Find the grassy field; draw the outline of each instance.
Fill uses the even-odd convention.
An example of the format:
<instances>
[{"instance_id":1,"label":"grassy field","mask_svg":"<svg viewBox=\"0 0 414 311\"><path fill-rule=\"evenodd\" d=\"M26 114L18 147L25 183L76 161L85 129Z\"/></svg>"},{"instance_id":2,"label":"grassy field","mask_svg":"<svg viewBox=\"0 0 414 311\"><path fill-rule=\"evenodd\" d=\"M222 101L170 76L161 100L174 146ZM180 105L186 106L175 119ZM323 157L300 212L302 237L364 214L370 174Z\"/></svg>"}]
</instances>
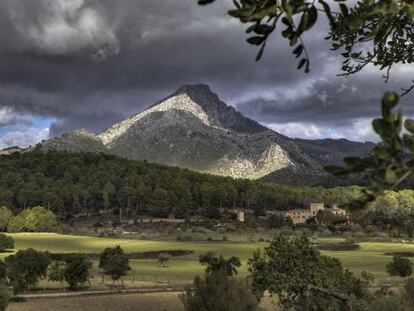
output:
<instances>
[{"instance_id":1,"label":"grassy field","mask_svg":"<svg viewBox=\"0 0 414 311\"><path fill-rule=\"evenodd\" d=\"M30 247L40 250L47 250L53 252L71 252L98 253L108 246L120 245L127 252L137 252L171 250L193 250L194 254L172 258L168 263L168 267L161 268L155 259L141 260L131 260L132 271L126 280L137 282L153 282L188 283L198 274L202 273L204 269L197 261L199 255L208 251L213 251L217 254L222 254L226 256L239 256L243 262L241 270L241 275L247 274L247 267L246 263L255 249L264 247L268 243L226 242L200 242L160 241L152 241L127 239L100 238L77 236L70 236L54 234L15 234L11 235L15 240L16 249L25 249ZM342 264L355 273L359 273L364 270L373 274L379 280L389 282L397 282L399 278L390 278L385 271L385 265L391 260L390 256L383 255L387 252L402 251L414 251L414 244L408 243L374 243L362 242L360 250L348 251L326 251L322 253L341 259ZM339 239L319 239L317 243L341 241ZM8 254L1 254L4 258ZM100 279L96 277L96 284Z\"/></svg>"}]
</instances>

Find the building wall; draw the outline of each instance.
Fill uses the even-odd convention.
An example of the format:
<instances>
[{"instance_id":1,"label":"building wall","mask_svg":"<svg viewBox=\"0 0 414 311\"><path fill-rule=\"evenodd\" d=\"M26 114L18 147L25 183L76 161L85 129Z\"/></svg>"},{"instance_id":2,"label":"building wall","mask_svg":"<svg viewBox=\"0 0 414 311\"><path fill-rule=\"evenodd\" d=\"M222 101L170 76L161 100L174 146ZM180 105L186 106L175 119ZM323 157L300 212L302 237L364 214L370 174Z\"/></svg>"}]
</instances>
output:
<instances>
[{"instance_id":1,"label":"building wall","mask_svg":"<svg viewBox=\"0 0 414 311\"><path fill-rule=\"evenodd\" d=\"M237 214L237 220L240 222L244 222L245 220L245 213L242 211L238 211Z\"/></svg>"},{"instance_id":2,"label":"building wall","mask_svg":"<svg viewBox=\"0 0 414 311\"><path fill-rule=\"evenodd\" d=\"M282 214L284 217L288 217L292 220L293 224L297 224L304 223L309 219L313 217L316 217L319 211L321 211L325 210L330 212L335 215L348 217L346 210L338 208L336 204L331 207L333 208L325 209L324 203L311 203L309 209L300 209L287 211Z\"/></svg>"}]
</instances>

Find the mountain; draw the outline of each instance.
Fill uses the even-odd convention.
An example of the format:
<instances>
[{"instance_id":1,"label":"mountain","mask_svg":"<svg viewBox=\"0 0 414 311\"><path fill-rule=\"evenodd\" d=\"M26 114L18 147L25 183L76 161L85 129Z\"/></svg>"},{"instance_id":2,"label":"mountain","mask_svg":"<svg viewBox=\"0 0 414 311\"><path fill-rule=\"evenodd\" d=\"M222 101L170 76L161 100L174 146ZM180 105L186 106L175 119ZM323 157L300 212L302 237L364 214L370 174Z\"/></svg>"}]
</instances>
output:
<instances>
[{"instance_id":1,"label":"mountain","mask_svg":"<svg viewBox=\"0 0 414 311\"><path fill-rule=\"evenodd\" d=\"M228 106L205 85L184 85L171 95L137 114L96 135L85 130L74 131L44 142L40 146L41 150L53 150L75 152L99 152L111 154L131 159L138 159L173 166L182 167L201 172L240 178L259 179L295 184L319 184L328 177L322 169L323 165L341 163L343 157L352 155L360 156L369 152L373 147L374 143L365 143L351 142L344 139L336 140L313 140L291 139L261 125L255 121L245 117L232 107Z\"/></svg>"}]
</instances>

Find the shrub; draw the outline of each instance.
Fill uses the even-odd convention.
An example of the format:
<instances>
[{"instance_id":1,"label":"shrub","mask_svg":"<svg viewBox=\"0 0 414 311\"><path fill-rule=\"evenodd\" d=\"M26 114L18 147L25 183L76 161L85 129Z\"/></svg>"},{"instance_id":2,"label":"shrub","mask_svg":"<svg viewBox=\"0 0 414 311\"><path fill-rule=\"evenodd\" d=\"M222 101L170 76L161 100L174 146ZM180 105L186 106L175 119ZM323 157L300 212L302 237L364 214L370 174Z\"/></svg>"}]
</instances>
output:
<instances>
[{"instance_id":1,"label":"shrub","mask_svg":"<svg viewBox=\"0 0 414 311\"><path fill-rule=\"evenodd\" d=\"M5 311L9 303L11 296L10 298L10 293L6 285L2 283L0 283L0 311Z\"/></svg>"},{"instance_id":2,"label":"shrub","mask_svg":"<svg viewBox=\"0 0 414 311\"><path fill-rule=\"evenodd\" d=\"M374 300L370 302L368 306L367 311L379 311L377 310L386 311L404 311L413 310L411 309L410 309L407 303L401 296L397 295L391 295L389 296L381 296L374 299Z\"/></svg>"},{"instance_id":3,"label":"shrub","mask_svg":"<svg viewBox=\"0 0 414 311\"><path fill-rule=\"evenodd\" d=\"M407 258L399 256L393 256L393 261L388 264L387 263L386 269L390 276L397 276L406 277L411 275L412 273L412 265L411 261Z\"/></svg>"},{"instance_id":4,"label":"shrub","mask_svg":"<svg viewBox=\"0 0 414 311\"><path fill-rule=\"evenodd\" d=\"M14 247L14 242L13 238L8 236L4 234L0 234L0 252L3 252L8 249L13 249Z\"/></svg>"},{"instance_id":5,"label":"shrub","mask_svg":"<svg viewBox=\"0 0 414 311\"><path fill-rule=\"evenodd\" d=\"M412 307L414 307L414 278L411 277L406 280L404 284L405 297L407 301L411 306Z\"/></svg>"},{"instance_id":6,"label":"shrub","mask_svg":"<svg viewBox=\"0 0 414 311\"><path fill-rule=\"evenodd\" d=\"M223 255L217 256L211 251L206 253L199 256L199 262L204 265L206 265L206 271L205 269L206 274L213 273L211 272L221 271L225 273L229 276L232 276L238 273L237 269L241 266L241 262L239 258L234 256L230 257L226 259Z\"/></svg>"},{"instance_id":7,"label":"shrub","mask_svg":"<svg viewBox=\"0 0 414 311\"><path fill-rule=\"evenodd\" d=\"M159 262L161 267L165 267L165 264L170 260L171 256L169 254L165 253L161 253L160 255L159 253L158 260Z\"/></svg>"},{"instance_id":8,"label":"shrub","mask_svg":"<svg viewBox=\"0 0 414 311\"><path fill-rule=\"evenodd\" d=\"M320 244L315 247L319 250L334 251L349 251L356 250L360 248L360 245L356 243L350 242L341 242L339 243L332 243Z\"/></svg>"},{"instance_id":9,"label":"shrub","mask_svg":"<svg viewBox=\"0 0 414 311\"><path fill-rule=\"evenodd\" d=\"M246 280L237 280L236 278L230 277L223 271L215 271L205 275L205 278L196 277L193 283L193 289L188 289L181 297L186 311L214 311L218 310L225 311L253 311L258 309L258 303L257 299L250 290Z\"/></svg>"}]
</instances>

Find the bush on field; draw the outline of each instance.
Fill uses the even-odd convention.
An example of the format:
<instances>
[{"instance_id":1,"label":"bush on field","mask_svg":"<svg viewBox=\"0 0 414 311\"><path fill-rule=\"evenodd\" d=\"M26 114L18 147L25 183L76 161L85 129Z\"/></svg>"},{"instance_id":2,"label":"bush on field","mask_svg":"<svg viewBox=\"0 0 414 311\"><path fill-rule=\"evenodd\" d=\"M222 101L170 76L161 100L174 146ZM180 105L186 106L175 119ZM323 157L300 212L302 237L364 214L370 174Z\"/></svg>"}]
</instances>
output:
<instances>
[{"instance_id":1,"label":"bush on field","mask_svg":"<svg viewBox=\"0 0 414 311\"><path fill-rule=\"evenodd\" d=\"M8 236L4 234L0 234L0 252L3 252L8 249L13 249L14 247L14 242L13 238Z\"/></svg>"},{"instance_id":2,"label":"bush on field","mask_svg":"<svg viewBox=\"0 0 414 311\"><path fill-rule=\"evenodd\" d=\"M393 256L393 261L387 264L386 266L387 272L388 272L390 276L397 276L406 277L411 275L412 273L412 265L411 261L407 258L399 256Z\"/></svg>"},{"instance_id":3,"label":"bush on field","mask_svg":"<svg viewBox=\"0 0 414 311\"><path fill-rule=\"evenodd\" d=\"M350 242L341 242L339 243L332 243L320 244L315 247L319 250L334 251L349 251L356 250L360 248L360 245L356 243Z\"/></svg>"},{"instance_id":4,"label":"bush on field","mask_svg":"<svg viewBox=\"0 0 414 311\"><path fill-rule=\"evenodd\" d=\"M218 310L227 311L253 311L258 309L258 301L251 291L246 281L241 279L240 280L233 277L229 277L224 271L213 271L213 272L206 274L204 278L196 277L193 283L193 289L188 289L181 297L186 311L214 311Z\"/></svg>"}]
</instances>

